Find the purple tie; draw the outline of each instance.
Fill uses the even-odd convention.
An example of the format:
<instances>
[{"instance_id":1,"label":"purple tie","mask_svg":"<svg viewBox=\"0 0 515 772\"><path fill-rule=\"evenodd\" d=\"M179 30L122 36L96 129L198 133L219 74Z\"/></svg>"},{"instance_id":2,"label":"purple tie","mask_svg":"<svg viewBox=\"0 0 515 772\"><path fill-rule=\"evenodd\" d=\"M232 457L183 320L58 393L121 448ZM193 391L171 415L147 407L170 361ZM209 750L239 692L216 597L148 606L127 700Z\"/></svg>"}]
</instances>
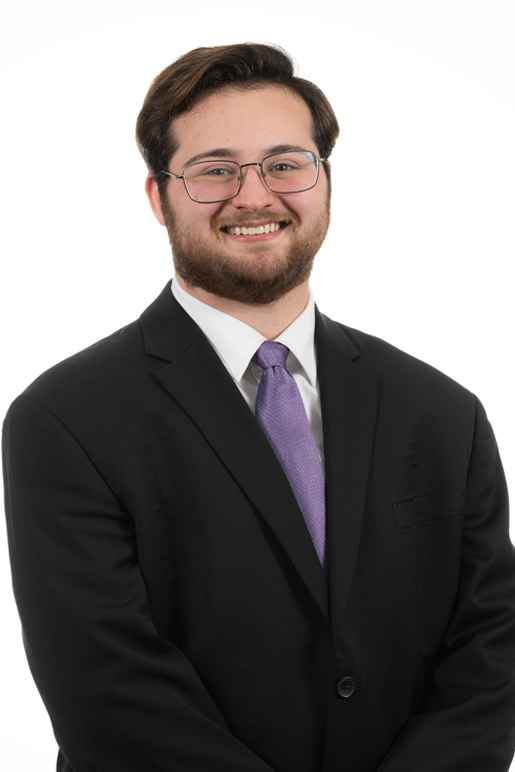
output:
<instances>
[{"instance_id":1,"label":"purple tie","mask_svg":"<svg viewBox=\"0 0 515 772\"><path fill-rule=\"evenodd\" d=\"M293 377L285 366L289 348L280 342L267 340L263 342L252 359L263 369L256 397L256 415L289 480L299 506L302 511L319 559L323 567L325 558L325 487L323 471L318 448L309 423L299 389Z\"/></svg>"}]
</instances>

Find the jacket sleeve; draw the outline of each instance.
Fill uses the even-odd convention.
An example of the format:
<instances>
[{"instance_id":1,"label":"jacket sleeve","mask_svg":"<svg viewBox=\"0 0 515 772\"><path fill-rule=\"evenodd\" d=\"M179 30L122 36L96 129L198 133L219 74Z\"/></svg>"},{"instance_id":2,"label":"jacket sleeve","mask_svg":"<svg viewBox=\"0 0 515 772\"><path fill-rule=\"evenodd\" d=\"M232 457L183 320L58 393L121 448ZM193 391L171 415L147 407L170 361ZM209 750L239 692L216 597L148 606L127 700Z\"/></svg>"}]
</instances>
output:
<instances>
[{"instance_id":1,"label":"jacket sleeve","mask_svg":"<svg viewBox=\"0 0 515 772\"><path fill-rule=\"evenodd\" d=\"M476 416L473 442L468 470L463 524L461 569L459 586L452 614L426 682L426 689L419 712L413 714L393 744L377 772L508 772L515 750L515 551L509 536L509 504L506 480L493 431L481 402L476 397Z\"/></svg>"},{"instance_id":2,"label":"jacket sleeve","mask_svg":"<svg viewBox=\"0 0 515 772\"><path fill-rule=\"evenodd\" d=\"M49 715L58 745L75 772L174 772L185 769L191 772L272 772L271 767L233 734L192 663L176 645L158 635L151 619L144 582L138 566L133 523L77 440L57 417L23 393L11 403L2 425L2 455L8 542L14 595L21 622L23 643L30 671Z\"/></svg>"}]
</instances>

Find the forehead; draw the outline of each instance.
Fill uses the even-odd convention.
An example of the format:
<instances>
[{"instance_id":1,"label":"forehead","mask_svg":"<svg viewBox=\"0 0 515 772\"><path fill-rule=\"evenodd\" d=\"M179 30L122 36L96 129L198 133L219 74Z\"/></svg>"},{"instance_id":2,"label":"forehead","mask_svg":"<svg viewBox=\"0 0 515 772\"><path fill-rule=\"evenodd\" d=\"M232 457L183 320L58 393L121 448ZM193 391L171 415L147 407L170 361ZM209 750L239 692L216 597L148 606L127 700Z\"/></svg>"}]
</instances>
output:
<instances>
[{"instance_id":1,"label":"forehead","mask_svg":"<svg viewBox=\"0 0 515 772\"><path fill-rule=\"evenodd\" d=\"M179 147L175 158L183 162L194 154L216 147L230 147L235 149L235 157L261 152L266 148L276 144L285 143L294 144L317 151L312 139L312 119L308 106L301 97L285 88L268 85L254 90L239 91L232 88L226 88L205 98L193 109L174 120L173 128Z\"/></svg>"}]
</instances>

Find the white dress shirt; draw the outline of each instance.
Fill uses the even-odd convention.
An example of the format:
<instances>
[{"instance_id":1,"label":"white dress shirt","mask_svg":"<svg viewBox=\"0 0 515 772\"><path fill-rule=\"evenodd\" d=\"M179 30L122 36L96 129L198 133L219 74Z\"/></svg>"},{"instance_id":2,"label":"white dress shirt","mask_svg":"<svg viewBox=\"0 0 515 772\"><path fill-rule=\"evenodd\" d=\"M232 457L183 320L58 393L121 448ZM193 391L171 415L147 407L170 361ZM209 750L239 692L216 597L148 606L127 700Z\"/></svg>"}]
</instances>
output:
<instances>
[{"instance_id":1,"label":"white dress shirt","mask_svg":"<svg viewBox=\"0 0 515 772\"><path fill-rule=\"evenodd\" d=\"M172 279L171 290L176 300L204 333L234 381L250 409L255 412L256 395L262 371L261 367L251 360L261 344L267 339L253 327L240 320L201 301L182 288L176 280ZM275 340L287 346L289 350L286 362L286 367L297 383L311 428L318 446L323 468L324 459L322 423L314 339L315 317L313 292L309 287L309 300L304 310Z\"/></svg>"}]
</instances>

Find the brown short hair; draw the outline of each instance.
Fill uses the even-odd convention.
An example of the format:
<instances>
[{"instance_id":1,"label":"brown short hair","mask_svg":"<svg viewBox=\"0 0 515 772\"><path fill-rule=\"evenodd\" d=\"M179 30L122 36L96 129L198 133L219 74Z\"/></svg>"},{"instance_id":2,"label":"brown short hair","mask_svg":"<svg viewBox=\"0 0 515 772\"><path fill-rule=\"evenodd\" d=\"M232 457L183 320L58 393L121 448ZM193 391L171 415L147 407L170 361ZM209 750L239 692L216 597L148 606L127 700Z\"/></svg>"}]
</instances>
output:
<instances>
[{"instance_id":1,"label":"brown short hair","mask_svg":"<svg viewBox=\"0 0 515 772\"><path fill-rule=\"evenodd\" d=\"M320 89L310 81L294 76L293 61L281 47L254 43L228 45L196 48L188 52L167 67L153 79L136 122L136 141L149 170L156 178L161 198L168 178L159 171L166 168L178 147L171 123L174 118L190 110L201 100L211 94L227 87L244 90L257 89L269 84L275 84L290 89L304 100L310 110L313 121L313 140L322 158L329 158L339 133L339 127L336 117L328 100ZM324 165L331 191L330 166L328 160Z\"/></svg>"}]
</instances>

